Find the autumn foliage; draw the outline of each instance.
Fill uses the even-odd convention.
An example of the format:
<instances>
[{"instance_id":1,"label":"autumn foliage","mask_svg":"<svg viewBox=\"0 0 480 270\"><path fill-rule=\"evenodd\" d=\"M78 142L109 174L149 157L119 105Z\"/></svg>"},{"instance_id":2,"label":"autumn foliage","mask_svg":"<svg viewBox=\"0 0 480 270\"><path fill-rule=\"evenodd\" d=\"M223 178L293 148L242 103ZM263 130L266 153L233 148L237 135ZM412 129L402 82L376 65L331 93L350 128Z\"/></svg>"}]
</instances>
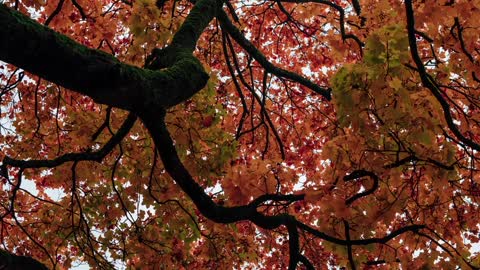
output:
<instances>
[{"instance_id":1,"label":"autumn foliage","mask_svg":"<svg viewBox=\"0 0 480 270\"><path fill-rule=\"evenodd\" d=\"M13 254L31 257L52 269L67 269L80 263L99 269L366 269L478 269L480 265L479 242L480 152L480 1L308 0L101 0L3 0L0 7L0 151L2 161L0 172L0 258ZM0 267L14 263L0 261Z\"/></svg>"}]
</instances>

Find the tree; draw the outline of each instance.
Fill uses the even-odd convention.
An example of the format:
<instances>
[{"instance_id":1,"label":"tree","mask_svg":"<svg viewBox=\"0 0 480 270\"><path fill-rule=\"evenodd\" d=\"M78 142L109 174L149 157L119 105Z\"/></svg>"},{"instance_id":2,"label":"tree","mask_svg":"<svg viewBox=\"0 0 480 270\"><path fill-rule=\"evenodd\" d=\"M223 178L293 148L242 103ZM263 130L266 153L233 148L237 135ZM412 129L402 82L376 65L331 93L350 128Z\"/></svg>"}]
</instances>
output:
<instances>
[{"instance_id":1,"label":"tree","mask_svg":"<svg viewBox=\"0 0 480 270\"><path fill-rule=\"evenodd\" d=\"M478 215L480 142L479 58L480 50L477 15L480 1L294 0L265 1L167 0L44 1L36 0L5 0L0 6L0 44L1 149L0 234L2 245L0 268L16 269L26 265L63 269L82 261L96 268L169 269L289 268L324 269L343 267L354 269L479 269L480 258L471 246L479 242L479 219Z\"/></svg>"}]
</instances>

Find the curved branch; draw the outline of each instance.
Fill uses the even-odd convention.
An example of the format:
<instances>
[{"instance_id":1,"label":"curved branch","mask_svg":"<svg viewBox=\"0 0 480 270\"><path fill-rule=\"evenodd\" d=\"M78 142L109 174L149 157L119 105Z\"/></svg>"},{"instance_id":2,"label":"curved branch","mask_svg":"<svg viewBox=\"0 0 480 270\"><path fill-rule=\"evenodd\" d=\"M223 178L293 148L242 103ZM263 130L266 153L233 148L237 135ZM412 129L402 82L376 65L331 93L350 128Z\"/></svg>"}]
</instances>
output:
<instances>
[{"instance_id":1,"label":"curved branch","mask_svg":"<svg viewBox=\"0 0 480 270\"><path fill-rule=\"evenodd\" d=\"M112 107L110 106L108 106L106 110L106 114L104 122L102 124L97 130L91 137L91 141L94 142L106 127L111 133L113 136L113 133L110 128L110 118Z\"/></svg>"},{"instance_id":2,"label":"curved branch","mask_svg":"<svg viewBox=\"0 0 480 270\"><path fill-rule=\"evenodd\" d=\"M274 65L248 40L244 36L237 27L235 27L228 17L226 13L222 10L220 10L217 15L217 18L220 22L223 29L244 49L269 73L273 74L279 77L288 79L299 83L309 88L313 91L321 95L326 99L331 100L331 88L323 88L319 86L311 81L297 74L278 67Z\"/></svg>"},{"instance_id":3,"label":"curved branch","mask_svg":"<svg viewBox=\"0 0 480 270\"><path fill-rule=\"evenodd\" d=\"M315 269L313 265L304 255L300 254L299 257L299 262L300 262L304 265L307 270L313 270Z\"/></svg>"},{"instance_id":4,"label":"curved branch","mask_svg":"<svg viewBox=\"0 0 480 270\"><path fill-rule=\"evenodd\" d=\"M196 44L200 36L213 18L214 18L217 12L220 8L222 1L210 0L198 0L190 12L187 18L175 34L171 43L170 46L187 49L188 49L191 54L195 50Z\"/></svg>"},{"instance_id":5,"label":"curved branch","mask_svg":"<svg viewBox=\"0 0 480 270\"><path fill-rule=\"evenodd\" d=\"M108 154L112 151L115 146L121 142L121 141L128 133L133 126L137 118L133 113L130 113L127 118L119 129L101 149L95 152L69 153L50 160L24 160L14 159L7 156L4 157L1 167L2 167L2 173L6 173L3 168L6 166L12 166L17 167L22 169L29 168L51 168L56 167L64 163L72 161L93 161L100 162Z\"/></svg>"},{"instance_id":6,"label":"curved branch","mask_svg":"<svg viewBox=\"0 0 480 270\"><path fill-rule=\"evenodd\" d=\"M360 39L356 36L352 34L347 34L345 30L345 12L343 8L332 1L318 0L281 0L281 2L296 3L314 3L323 4L328 6L338 11L340 16L339 20L340 26L340 33L343 40L351 39L355 41L359 46L361 50L364 45L364 43L360 41ZM358 16L361 10L359 3L356 0L352 3L354 4L354 8Z\"/></svg>"},{"instance_id":7,"label":"curved branch","mask_svg":"<svg viewBox=\"0 0 480 270\"><path fill-rule=\"evenodd\" d=\"M290 237L293 242L289 243L291 251L290 256L291 262L295 262L295 267L300 260L308 267L308 260L294 251L297 250L295 234L293 230L301 229L319 238L332 243L345 246L362 245L366 245L376 243L385 243L405 232L415 232L426 227L423 225L412 225L403 227L394 231L382 238L375 238L352 240L345 240L334 237L319 231L297 220L294 216L287 214L280 214L272 216L267 216L257 211L257 208L260 204L269 200L280 201L293 201L302 199L304 195L294 195L266 194L254 200L249 204L241 206L226 207L216 204L200 185L195 181L178 157L173 141L164 122L165 111L149 109L147 108L138 115L149 131L155 143L157 149L166 171L180 187L192 200L201 214L213 221L219 223L230 223L247 220L264 229L274 229L283 225L287 227ZM294 263L290 263L289 268L292 269Z\"/></svg>"},{"instance_id":8,"label":"curved branch","mask_svg":"<svg viewBox=\"0 0 480 270\"><path fill-rule=\"evenodd\" d=\"M427 229L436 235L439 239L439 240L443 242L457 254L472 270L479 270L480 268L475 266L470 262L466 260L458 250L447 241L441 237L431 229ZM433 237L425 233L419 232L418 235L424 237L428 239L434 243L451 257L453 258L454 254L447 248L441 243Z\"/></svg>"},{"instance_id":9,"label":"curved branch","mask_svg":"<svg viewBox=\"0 0 480 270\"><path fill-rule=\"evenodd\" d=\"M228 43L230 50L232 54L232 59L235 67L238 73L238 77L242 83L249 91L253 97L255 101L259 104L261 113L261 119L264 120L266 119L268 126L266 126L267 132L269 127L272 131L275 139L279 147L282 159L285 159L285 152L283 143L280 137L276 128L271 119L265 106L266 95L265 92L267 87L266 84L266 79L267 73L265 72L264 74L262 87L263 89L263 95L262 93L263 98L260 98L256 92L253 85L252 86L247 83L240 69L239 63L237 58L235 55L233 45L229 37L225 34L224 34L226 42ZM229 64L228 58L226 58L227 64ZM235 78L232 72L232 78ZM225 52L227 55L228 57L228 52ZM266 136L268 137L268 132ZM268 139L266 140L268 143Z\"/></svg>"},{"instance_id":10,"label":"curved branch","mask_svg":"<svg viewBox=\"0 0 480 270\"><path fill-rule=\"evenodd\" d=\"M249 203L248 205L255 208L268 201L272 201L279 202L283 201L291 203L296 201L300 201L304 199L305 198L305 194L292 195L274 194L265 194L258 197Z\"/></svg>"},{"instance_id":11,"label":"curved branch","mask_svg":"<svg viewBox=\"0 0 480 270\"><path fill-rule=\"evenodd\" d=\"M132 66L121 62L114 57L101 51L88 48L63 35L58 33L18 12L0 4L0 49L0 60L7 62L40 76L45 79L92 98L97 102L128 110L133 110L147 106L157 106L168 108L184 101L203 88L209 77L198 60L187 50L180 54L175 54L175 59L167 69L156 71ZM191 32L189 25L199 22L194 17L200 12L194 8L175 37L174 41ZM179 45L190 48L191 43L173 42ZM215 14L211 13L210 21ZM209 20L203 16L201 20Z\"/></svg>"},{"instance_id":12,"label":"curved branch","mask_svg":"<svg viewBox=\"0 0 480 270\"><path fill-rule=\"evenodd\" d=\"M424 225L419 225L415 224L413 225L409 225L393 231L387 235L381 238L373 238L365 239L349 240L349 241L330 236L296 220L297 227L317 237L332 243L345 246L352 245L350 246L359 245L380 244L384 244L388 242L398 236L404 233L409 232L416 232L427 227Z\"/></svg>"},{"instance_id":13,"label":"curved branch","mask_svg":"<svg viewBox=\"0 0 480 270\"><path fill-rule=\"evenodd\" d=\"M53 19L59 14L62 8L65 1L66 0L60 0L53 12L52 12L46 20L44 24L47 26L48 26Z\"/></svg>"},{"instance_id":14,"label":"curved branch","mask_svg":"<svg viewBox=\"0 0 480 270\"><path fill-rule=\"evenodd\" d=\"M361 177L368 176L373 180L373 182L372 187L362 192L358 193L347 199L345 203L348 205L361 198L369 195L375 192L379 185L379 180L378 176L374 173L370 171L362 170L355 170L350 174L344 177L343 179L345 182L353 180Z\"/></svg>"},{"instance_id":15,"label":"curved branch","mask_svg":"<svg viewBox=\"0 0 480 270\"><path fill-rule=\"evenodd\" d=\"M81 5L75 0L71 0L73 5L74 5L80 14L82 19L84 20L88 17L87 16L84 11Z\"/></svg>"},{"instance_id":16,"label":"curved branch","mask_svg":"<svg viewBox=\"0 0 480 270\"><path fill-rule=\"evenodd\" d=\"M232 81L238 94L239 95L242 106L242 115L239 122L235 136L235 139L238 140L242 134L241 134L246 118L249 113L249 111L244 94L243 93L240 85L235 75L235 73L231 63L229 54L228 53L226 44L227 42L226 37L227 37L226 33L222 30L222 47L227 67L232 78ZM233 53L232 56L233 58Z\"/></svg>"},{"instance_id":17,"label":"curved branch","mask_svg":"<svg viewBox=\"0 0 480 270\"><path fill-rule=\"evenodd\" d=\"M476 62L472 54L467 50L465 42L463 38L463 32L464 28L461 25L458 17L455 17L454 20L454 27L458 28L457 29L457 33L460 44L460 46L463 52L468 59L471 63L475 63Z\"/></svg>"},{"instance_id":18,"label":"curved branch","mask_svg":"<svg viewBox=\"0 0 480 270\"><path fill-rule=\"evenodd\" d=\"M352 0L352 4L355 11L357 15L361 15L361 6L359 2L359 0Z\"/></svg>"},{"instance_id":19,"label":"curved branch","mask_svg":"<svg viewBox=\"0 0 480 270\"><path fill-rule=\"evenodd\" d=\"M412 58L416 65L423 85L430 90L430 91L441 105L444 115L446 121L449 128L458 139L466 145L480 152L480 145L472 140L464 136L456 126L450 111L450 106L448 102L444 99L440 90L438 86L432 77L427 73L422 61L419 55L416 41L415 30L415 24L414 13L412 4L412 0L406 0L405 3L407 21L408 41L409 39L410 50Z\"/></svg>"}]
</instances>

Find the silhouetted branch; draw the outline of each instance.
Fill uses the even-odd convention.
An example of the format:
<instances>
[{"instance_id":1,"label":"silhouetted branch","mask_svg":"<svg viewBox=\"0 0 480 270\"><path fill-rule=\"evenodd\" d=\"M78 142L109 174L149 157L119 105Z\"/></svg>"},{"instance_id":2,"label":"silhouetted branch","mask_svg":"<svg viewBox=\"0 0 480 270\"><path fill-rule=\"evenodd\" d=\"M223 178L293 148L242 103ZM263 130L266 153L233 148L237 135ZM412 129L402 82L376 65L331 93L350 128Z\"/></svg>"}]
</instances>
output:
<instances>
[{"instance_id":1,"label":"silhouetted branch","mask_svg":"<svg viewBox=\"0 0 480 270\"><path fill-rule=\"evenodd\" d=\"M244 49L266 70L270 73L275 75L279 77L286 78L299 83L309 88L313 91L323 96L326 100L331 100L331 89L319 87L318 85L307 79L297 74L275 66L269 61L267 59L251 42L246 39L239 29L235 27L228 17L224 11L219 11L217 15L218 20L221 22L222 29L229 33L230 36Z\"/></svg>"},{"instance_id":2,"label":"silhouetted branch","mask_svg":"<svg viewBox=\"0 0 480 270\"><path fill-rule=\"evenodd\" d=\"M51 160L24 160L14 159L10 157L5 156L3 160L2 167L8 166L12 166L24 169L27 168L51 168L56 167L66 162L75 161L95 161L100 162L106 155L110 153L113 149L128 133L133 126L135 122L137 117L132 113L130 113L125 121L116 133L101 149L95 152L68 153Z\"/></svg>"},{"instance_id":3,"label":"silhouetted branch","mask_svg":"<svg viewBox=\"0 0 480 270\"><path fill-rule=\"evenodd\" d=\"M430 163L440 168L447 170L454 170L454 167L455 163L451 164L452 165L447 165L436 160L429 158L425 159L427 160L421 159L412 154L404 158L397 160L397 161L390 164L385 165L384 168L389 169L395 168L408 163L413 162L421 162Z\"/></svg>"},{"instance_id":4,"label":"silhouetted branch","mask_svg":"<svg viewBox=\"0 0 480 270\"><path fill-rule=\"evenodd\" d=\"M349 241L330 236L311 227L298 221L296 221L298 228L302 229L307 232L319 238L336 244L345 246L350 245L354 246L355 245L361 245L376 244L374 243L380 244L384 244L396 237L406 232L416 232L427 227L424 225L409 225L393 231L384 237L380 238L375 238L352 240Z\"/></svg>"},{"instance_id":5,"label":"silhouetted branch","mask_svg":"<svg viewBox=\"0 0 480 270\"><path fill-rule=\"evenodd\" d=\"M369 176L373 181L372 187L362 192L358 193L347 199L345 203L348 205L352 203L356 200L369 195L375 192L379 185L379 179L377 175L372 172L364 170L356 170L342 179L346 182L362 177L367 176Z\"/></svg>"},{"instance_id":6,"label":"silhouetted branch","mask_svg":"<svg viewBox=\"0 0 480 270\"><path fill-rule=\"evenodd\" d=\"M44 24L45 24L47 27L54 18L56 16L59 14L62 8L65 1L66 0L60 0L57 5L55 9L46 20Z\"/></svg>"},{"instance_id":7,"label":"silhouetted branch","mask_svg":"<svg viewBox=\"0 0 480 270\"><path fill-rule=\"evenodd\" d=\"M412 4L412 0L406 0L405 4L407 19L407 29L411 55L414 61L420 76L423 85L430 90L430 91L441 105L444 115L446 121L449 128L458 139L465 144L470 147L480 152L480 145L470 139L466 137L461 133L457 127L451 114L450 107L449 103L444 99L440 90L434 79L427 73L422 61L418 53L418 52L415 34L415 26L414 13Z\"/></svg>"},{"instance_id":8,"label":"silhouetted branch","mask_svg":"<svg viewBox=\"0 0 480 270\"><path fill-rule=\"evenodd\" d=\"M231 223L246 220L250 221L262 228L267 229L274 229L284 225L289 229L289 234L295 242L295 234L292 228L303 230L321 239L340 245L366 245L376 243L383 244L400 235L406 232L415 232L426 227L423 225L409 225L393 231L389 234L382 238L375 238L352 240L345 240L334 237L319 231L299 221L293 216L286 214L281 214L268 216L258 212L257 208L260 204L269 200L282 201L292 201L299 200L305 195L293 195L265 194L254 200L249 204L241 206L226 207L217 204L206 194L204 189L196 182L182 163L179 158L172 139L163 120L159 119L159 115L165 114L165 112L157 111L150 111L146 107L146 110L138 115L152 135L158 152L166 170L175 181L190 198L204 216L217 223ZM353 180L353 176L370 175L369 172L360 171L350 176ZM298 264L300 258L292 253L290 258ZM296 243L289 243L292 249L296 249Z\"/></svg>"},{"instance_id":9,"label":"silhouetted branch","mask_svg":"<svg viewBox=\"0 0 480 270\"><path fill-rule=\"evenodd\" d=\"M355 41L359 46L360 52L365 44L356 36L352 34L347 34L345 30L345 12L343 8L332 1L318 0L281 0L281 2L296 3L314 3L323 4L328 6L338 11L339 13L340 33L343 40L351 39ZM360 6L357 1L357 5L356 6L354 2L354 7L358 11L357 14L360 13Z\"/></svg>"},{"instance_id":10,"label":"silhouetted branch","mask_svg":"<svg viewBox=\"0 0 480 270\"><path fill-rule=\"evenodd\" d=\"M268 201L275 201L277 202L284 201L292 203L292 202L299 201L303 200L305 196L304 194L293 195L273 194L265 194L258 197L248 204L250 205L248 206L257 207L264 203Z\"/></svg>"},{"instance_id":11,"label":"silhouetted branch","mask_svg":"<svg viewBox=\"0 0 480 270\"><path fill-rule=\"evenodd\" d=\"M471 63L475 63L475 60L470 52L469 53L466 47L465 42L463 38L463 32L464 28L462 27L458 18L459 17L455 17L454 20L454 27L456 27L457 31L458 39L460 42L460 46L463 52L467 57Z\"/></svg>"},{"instance_id":12,"label":"silhouetted branch","mask_svg":"<svg viewBox=\"0 0 480 270\"><path fill-rule=\"evenodd\" d=\"M347 251L349 263L352 270L356 270L355 262L354 261L353 257L352 246L351 245L347 245ZM348 222L344 220L343 222L344 224L346 240L349 242L351 240L350 237L350 229L349 224Z\"/></svg>"},{"instance_id":13,"label":"silhouetted branch","mask_svg":"<svg viewBox=\"0 0 480 270\"><path fill-rule=\"evenodd\" d=\"M4 250L0 250L0 269L5 270L23 269L27 270L49 270L45 265L30 257L25 256L21 256L10 253Z\"/></svg>"}]
</instances>

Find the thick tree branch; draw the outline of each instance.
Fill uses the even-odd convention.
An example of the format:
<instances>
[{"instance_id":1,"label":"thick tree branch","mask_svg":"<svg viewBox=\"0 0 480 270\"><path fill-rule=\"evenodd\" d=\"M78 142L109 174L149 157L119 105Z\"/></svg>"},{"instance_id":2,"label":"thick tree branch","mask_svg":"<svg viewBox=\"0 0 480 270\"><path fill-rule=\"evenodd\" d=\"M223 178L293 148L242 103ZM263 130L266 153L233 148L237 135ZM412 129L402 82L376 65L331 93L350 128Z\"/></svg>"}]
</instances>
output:
<instances>
[{"instance_id":1,"label":"thick tree branch","mask_svg":"<svg viewBox=\"0 0 480 270\"><path fill-rule=\"evenodd\" d=\"M15 255L3 250L0 250L0 269L5 270L23 269L36 270L48 270L48 269L45 265L30 257L22 256Z\"/></svg>"},{"instance_id":2,"label":"thick tree branch","mask_svg":"<svg viewBox=\"0 0 480 270\"><path fill-rule=\"evenodd\" d=\"M196 44L201 34L215 16L220 7L221 1L211 0L200 0L198 1L190 1L195 4L179 30L174 35L172 41L166 48L160 49L154 49L151 55L147 58L146 67L150 69L159 69L168 68L180 61L185 59L194 62L201 67L201 65L197 59L191 55L195 49ZM185 79L188 79L188 72L199 72L196 70L184 70L182 66L178 66L179 70L173 66L176 72L187 72ZM183 92L183 88L178 88L177 90L182 89Z\"/></svg>"},{"instance_id":3,"label":"thick tree branch","mask_svg":"<svg viewBox=\"0 0 480 270\"><path fill-rule=\"evenodd\" d=\"M297 228L294 223L288 223L287 228L289 236L289 253L290 260L288 269L291 270L295 270L297 265L299 261L300 248L299 241L299 235L297 229Z\"/></svg>"},{"instance_id":4,"label":"thick tree branch","mask_svg":"<svg viewBox=\"0 0 480 270\"><path fill-rule=\"evenodd\" d=\"M91 97L97 102L129 110L133 110L147 106L158 106L167 108L184 101L204 87L208 77L199 61L189 53L176 54L171 66L165 70L159 71L144 69L122 63L112 56L100 51L88 48L79 44L67 37L39 24L26 16L5 6L0 3L0 60L10 63L24 69L52 82L59 84L67 88ZM182 36L191 32L187 26L185 30L178 32ZM178 43L182 46L186 46L191 50L191 43ZM192 24L188 18L184 21L188 25Z\"/></svg>"},{"instance_id":5,"label":"thick tree branch","mask_svg":"<svg viewBox=\"0 0 480 270\"><path fill-rule=\"evenodd\" d=\"M303 194L293 195L273 194L265 194L258 197L248 204L253 207L257 207L268 201L272 201L279 202L281 201L290 202L300 201L304 199L305 195Z\"/></svg>"},{"instance_id":6,"label":"thick tree branch","mask_svg":"<svg viewBox=\"0 0 480 270\"><path fill-rule=\"evenodd\" d=\"M423 225L412 225L406 226L394 231L382 238L375 238L352 240L345 240L334 237L319 231L299 221L291 215L287 214L280 214L272 216L267 216L257 211L258 206L267 201L294 201L302 199L304 195L291 195L269 194L264 195L254 200L249 204L241 206L227 207L216 204L205 192L203 188L196 182L182 163L176 151L174 144L163 119L165 112L157 110L149 110L147 109L138 115L150 132L163 163L166 170L173 179L192 200L201 213L206 217L215 222L222 223L232 223L245 220L251 221L258 226L265 229L274 229L283 225L287 227L290 236L294 242L296 235L293 231L293 228L303 230L321 239L343 246L365 245L377 243L383 244L400 235L406 232L415 232L426 227ZM308 267L309 265L308 260L298 253L290 253L290 261L294 260L296 266L300 260ZM290 249L296 250L296 244L290 242ZM288 266L291 269L293 265Z\"/></svg>"},{"instance_id":7,"label":"thick tree branch","mask_svg":"<svg viewBox=\"0 0 480 270\"><path fill-rule=\"evenodd\" d=\"M200 36L221 7L222 1L210 0L199 0L195 2L195 5L190 12L187 19L180 28L175 34L171 43L170 46L182 48L189 50L191 52L193 52L196 46L196 44Z\"/></svg>"}]
</instances>

